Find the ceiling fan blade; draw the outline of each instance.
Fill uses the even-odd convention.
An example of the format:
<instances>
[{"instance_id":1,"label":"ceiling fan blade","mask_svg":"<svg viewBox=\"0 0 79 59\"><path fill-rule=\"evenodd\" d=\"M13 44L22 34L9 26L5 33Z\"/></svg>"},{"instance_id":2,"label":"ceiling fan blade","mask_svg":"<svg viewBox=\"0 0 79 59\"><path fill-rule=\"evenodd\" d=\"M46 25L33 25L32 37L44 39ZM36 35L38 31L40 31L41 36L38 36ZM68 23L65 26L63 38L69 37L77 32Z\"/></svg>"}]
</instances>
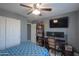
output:
<instances>
[{"instance_id":1,"label":"ceiling fan blade","mask_svg":"<svg viewBox=\"0 0 79 59\"><path fill-rule=\"evenodd\" d=\"M50 8L41 8L41 10L46 11L52 11L52 9Z\"/></svg>"},{"instance_id":2,"label":"ceiling fan blade","mask_svg":"<svg viewBox=\"0 0 79 59\"><path fill-rule=\"evenodd\" d=\"M32 13L33 12L31 11L26 14L28 15Z\"/></svg>"},{"instance_id":3,"label":"ceiling fan blade","mask_svg":"<svg viewBox=\"0 0 79 59\"><path fill-rule=\"evenodd\" d=\"M20 6L26 7L29 8L33 8L31 6L23 5L25 4L20 4Z\"/></svg>"}]
</instances>

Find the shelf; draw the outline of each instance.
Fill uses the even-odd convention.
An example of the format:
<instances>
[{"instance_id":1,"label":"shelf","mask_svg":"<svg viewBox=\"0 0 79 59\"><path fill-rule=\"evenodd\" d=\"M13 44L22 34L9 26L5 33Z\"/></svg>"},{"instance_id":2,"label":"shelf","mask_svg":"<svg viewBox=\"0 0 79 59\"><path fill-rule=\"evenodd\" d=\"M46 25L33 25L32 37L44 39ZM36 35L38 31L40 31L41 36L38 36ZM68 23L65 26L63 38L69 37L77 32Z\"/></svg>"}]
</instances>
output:
<instances>
[{"instance_id":1,"label":"shelf","mask_svg":"<svg viewBox=\"0 0 79 59\"><path fill-rule=\"evenodd\" d=\"M36 28L36 34L37 44L39 44L41 46L43 46L44 39L43 41L44 37L44 24L40 22L41 23L37 23Z\"/></svg>"}]
</instances>

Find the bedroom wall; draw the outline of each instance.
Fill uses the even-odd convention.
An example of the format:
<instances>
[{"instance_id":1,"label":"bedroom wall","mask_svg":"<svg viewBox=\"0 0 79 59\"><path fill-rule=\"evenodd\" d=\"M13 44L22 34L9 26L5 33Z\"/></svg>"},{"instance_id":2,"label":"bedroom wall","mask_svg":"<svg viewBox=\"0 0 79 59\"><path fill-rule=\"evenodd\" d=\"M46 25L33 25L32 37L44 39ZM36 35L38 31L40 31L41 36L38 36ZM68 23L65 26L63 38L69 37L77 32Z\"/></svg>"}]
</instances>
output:
<instances>
[{"instance_id":1,"label":"bedroom wall","mask_svg":"<svg viewBox=\"0 0 79 59\"><path fill-rule=\"evenodd\" d=\"M4 16L17 19L21 20L21 42L23 42L27 41L27 23L29 22L28 19L20 15L13 13L10 12L2 9L0 9L0 16Z\"/></svg>"},{"instance_id":2,"label":"bedroom wall","mask_svg":"<svg viewBox=\"0 0 79 59\"><path fill-rule=\"evenodd\" d=\"M79 13L78 11L77 16L77 46L75 47L78 47L77 50L79 50Z\"/></svg>"},{"instance_id":3,"label":"bedroom wall","mask_svg":"<svg viewBox=\"0 0 79 59\"><path fill-rule=\"evenodd\" d=\"M36 43L36 24L31 24L31 42Z\"/></svg>"},{"instance_id":4,"label":"bedroom wall","mask_svg":"<svg viewBox=\"0 0 79 59\"><path fill-rule=\"evenodd\" d=\"M77 12L73 12L65 14L64 14L52 17L42 19L44 20L45 29L44 27L46 33L48 31L53 31L64 32L65 34L66 36L67 34L67 42L72 45L76 48L79 48L77 44L78 44L77 40L78 42L77 34L78 30L77 32ZM65 17L63 16L68 16L69 18L69 27L67 28L49 28L49 20L50 18L54 18Z\"/></svg>"}]
</instances>

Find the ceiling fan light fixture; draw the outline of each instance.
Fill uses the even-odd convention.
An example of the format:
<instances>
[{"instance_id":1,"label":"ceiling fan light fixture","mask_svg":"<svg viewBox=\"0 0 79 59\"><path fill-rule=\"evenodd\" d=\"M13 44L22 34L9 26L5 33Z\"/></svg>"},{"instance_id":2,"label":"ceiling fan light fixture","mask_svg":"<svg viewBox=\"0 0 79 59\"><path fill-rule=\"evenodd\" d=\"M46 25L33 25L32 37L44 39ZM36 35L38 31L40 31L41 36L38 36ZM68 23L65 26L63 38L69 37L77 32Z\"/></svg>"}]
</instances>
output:
<instances>
[{"instance_id":1,"label":"ceiling fan light fixture","mask_svg":"<svg viewBox=\"0 0 79 59\"><path fill-rule=\"evenodd\" d=\"M41 12L37 9L35 9L32 13L32 14L39 15L40 13Z\"/></svg>"},{"instance_id":2,"label":"ceiling fan light fixture","mask_svg":"<svg viewBox=\"0 0 79 59\"><path fill-rule=\"evenodd\" d=\"M38 2L36 5L39 9L40 5Z\"/></svg>"}]
</instances>

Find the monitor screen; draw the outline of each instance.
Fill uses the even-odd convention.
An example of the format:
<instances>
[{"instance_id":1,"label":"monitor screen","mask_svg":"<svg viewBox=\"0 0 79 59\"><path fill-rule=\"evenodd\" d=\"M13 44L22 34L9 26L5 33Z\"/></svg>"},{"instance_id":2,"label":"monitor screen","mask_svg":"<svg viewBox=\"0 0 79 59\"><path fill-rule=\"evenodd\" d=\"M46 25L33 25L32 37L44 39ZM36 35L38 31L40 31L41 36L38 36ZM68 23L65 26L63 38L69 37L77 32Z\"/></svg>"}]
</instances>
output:
<instances>
[{"instance_id":1,"label":"monitor screen","mask_svg":"<svg viewBox=\"0 0 79 59\"><path fill-rule=\"evenodd\" d=\"M64 32L47 32L46 36L47 35L48 36L52 36L57 37L64 38Z\"/></svg>"}]
</instances>

